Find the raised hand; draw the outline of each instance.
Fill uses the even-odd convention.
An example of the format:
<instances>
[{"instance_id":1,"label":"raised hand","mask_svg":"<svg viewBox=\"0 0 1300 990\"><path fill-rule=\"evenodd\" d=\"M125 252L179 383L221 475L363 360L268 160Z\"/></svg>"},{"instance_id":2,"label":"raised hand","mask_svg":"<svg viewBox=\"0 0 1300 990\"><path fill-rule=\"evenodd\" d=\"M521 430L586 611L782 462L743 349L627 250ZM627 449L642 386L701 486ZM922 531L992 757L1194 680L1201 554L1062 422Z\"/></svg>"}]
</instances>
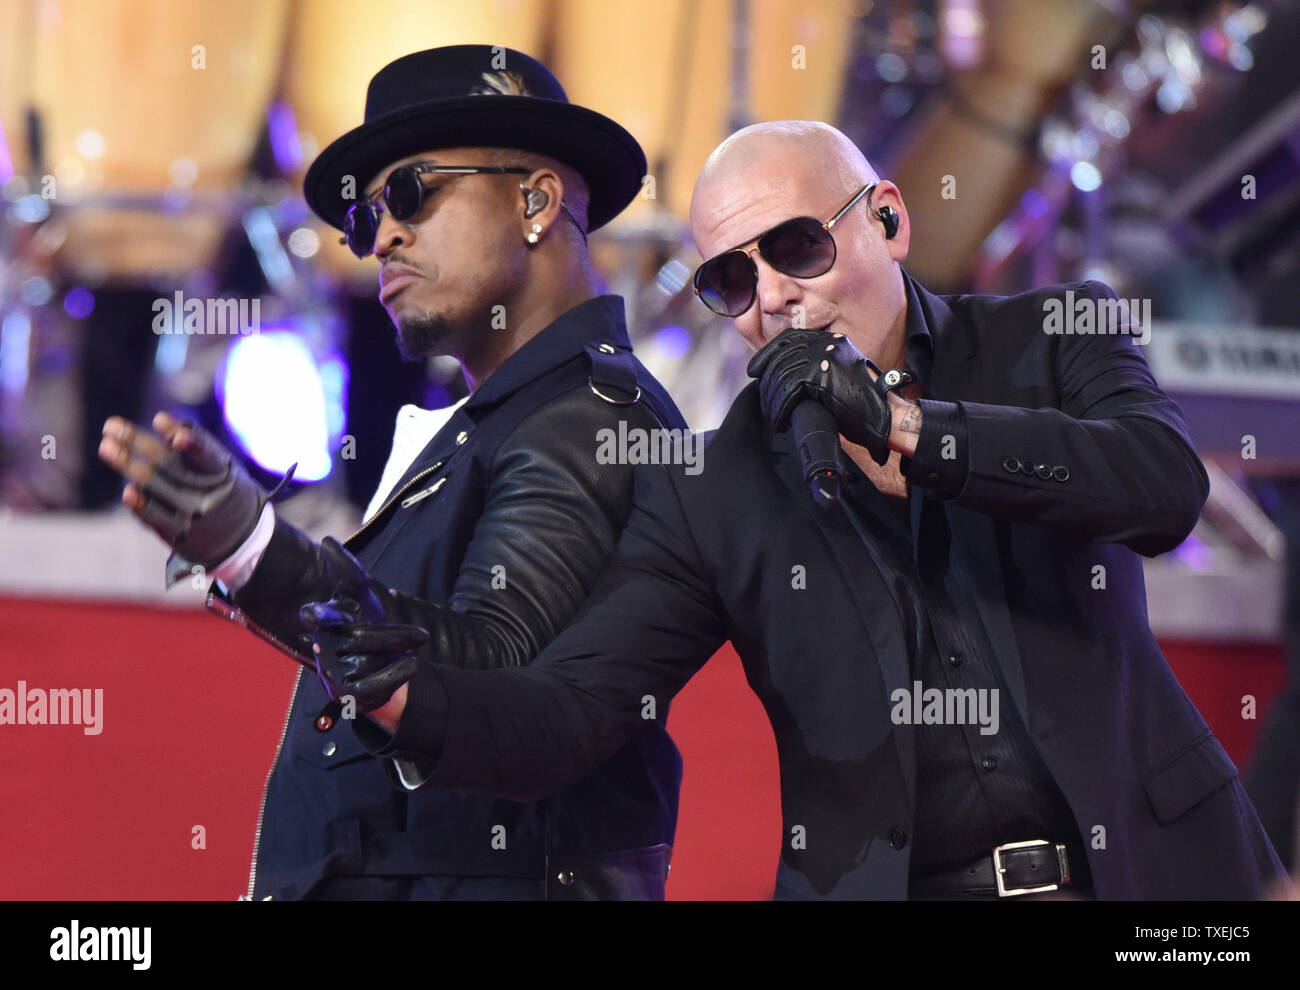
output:
<instances>
[{"instance_id":1,"label":"raised hand","mask_svg":"<svg viewBox=\"0 0 1300 990\"><path fill-rule=\"evenodd\" d=\"M878 464L885 464L891 454L888 442L893 420L888 390L913 380L909 372L899 370L886 376L842 334L829 334L824 331L792 328L783 332L754 355L747 368L749 375L759 379L760 403L775 433L787 429L794 406L811 397L830 409L844 438L865 448Z\"/></svg>"},{"instance_id":2,"label":"raised hand","mask_svg":"<svg viewBox=\"0 0 1300 990\"><path fill-rule=\"evenodd\" d=\"M193 423L181 423L161 411L153 419L154 434L121 417L110 417L104 424L99 458L128 481L122 500L146 524L186 559L210 568L230 556L251 533L270 494L249 476L240 463L207 431Z\"/></svg>"}]
</instances>

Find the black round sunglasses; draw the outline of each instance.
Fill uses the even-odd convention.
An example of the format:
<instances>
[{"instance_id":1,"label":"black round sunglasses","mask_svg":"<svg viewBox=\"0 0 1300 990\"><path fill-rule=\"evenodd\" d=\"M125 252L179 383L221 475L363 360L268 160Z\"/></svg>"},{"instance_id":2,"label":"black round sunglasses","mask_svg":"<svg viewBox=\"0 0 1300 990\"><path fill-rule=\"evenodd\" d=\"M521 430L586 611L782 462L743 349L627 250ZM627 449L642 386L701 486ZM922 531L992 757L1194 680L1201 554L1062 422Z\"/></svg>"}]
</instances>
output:
<instances>
[{"instance_id":1,"label":"black round sunglasses","mask_svg":"<svg viewBox=\"0 0 1300 990\"><path fill-rule=\"evenodd\" d=\"M385 209L397 221L404 222L414 218L419 213L428 192L420 177L424 174L445 174L458 175L481 174L530 174L535 170L521 167L491 166L441 166L425 164L414 164L397 167L389 174L381 195L384 203L383 208L369 198L353 205L347 211L343 224L343 236L340 240L359 258L365 258L373 252L378 232L381 212Z\"/></svg>"}]
</instances>

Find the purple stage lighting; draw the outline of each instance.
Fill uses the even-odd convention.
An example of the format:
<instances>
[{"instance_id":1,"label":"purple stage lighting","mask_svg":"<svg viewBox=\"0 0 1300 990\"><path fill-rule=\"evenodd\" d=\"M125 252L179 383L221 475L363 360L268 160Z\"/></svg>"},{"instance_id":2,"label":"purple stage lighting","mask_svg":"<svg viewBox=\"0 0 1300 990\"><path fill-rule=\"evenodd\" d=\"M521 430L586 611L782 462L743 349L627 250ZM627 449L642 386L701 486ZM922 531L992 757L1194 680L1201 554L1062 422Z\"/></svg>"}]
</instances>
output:
<instances>
[{"instance_id":1,"label":"purple stage lighting","mask_svg":"<svg viewBox=\"0 0 1300 990\"><path fill-rule=\"evenodd\" d=\"M217 393L227 428L251 459L269 472L282 473L297 462L296 480L307 482L323 480L330 473L332 440L341 433L344 415L342 405L347 383L347 368L336 354L318 363L302 336L287 329L262 332L233 341L217 377Z\"/></svg>"},{"instance_id":2,"label":"purple stage lighting","mask_svg":"<svg viewBox=\"0 0 1300 990\"><path fill-rule=\"evenodd\" d=\"M87 318L93 311L95 306L94 297L90 290L81 286L75 286L68 291L64 297L63 304L66 313L73 319L80 320Z\"/></svg>"}]
</instances>

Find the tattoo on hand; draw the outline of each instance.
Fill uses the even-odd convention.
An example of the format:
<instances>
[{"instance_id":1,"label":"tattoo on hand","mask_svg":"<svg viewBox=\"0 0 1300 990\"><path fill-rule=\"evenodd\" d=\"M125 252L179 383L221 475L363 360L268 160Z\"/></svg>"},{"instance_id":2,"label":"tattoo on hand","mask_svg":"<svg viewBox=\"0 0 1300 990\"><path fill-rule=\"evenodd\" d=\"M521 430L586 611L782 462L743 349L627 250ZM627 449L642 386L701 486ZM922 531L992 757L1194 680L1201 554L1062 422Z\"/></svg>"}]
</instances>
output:
<instances>
[{"instance_id":1,"label":"tattoo on hand","mask_svg":"<svg viewBox=\"0 0 1300 990\"><path fill-rule=\"evenodd\" d=\"M899 425L899 431L907 433L918 434L921 432L922 420L922 411L918 404L910 404Z\"/></svg>"}]
</instances>

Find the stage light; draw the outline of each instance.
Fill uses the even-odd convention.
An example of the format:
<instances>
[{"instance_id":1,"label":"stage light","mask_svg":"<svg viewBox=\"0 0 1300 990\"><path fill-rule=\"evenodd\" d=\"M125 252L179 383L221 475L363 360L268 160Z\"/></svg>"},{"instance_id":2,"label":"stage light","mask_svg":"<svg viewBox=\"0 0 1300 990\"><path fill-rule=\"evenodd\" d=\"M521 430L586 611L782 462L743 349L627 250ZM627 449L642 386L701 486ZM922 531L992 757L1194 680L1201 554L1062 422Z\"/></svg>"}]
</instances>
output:
<instances>
[{"instance_id":1,"label":"stage light","mask_svg":"<svg viewBox=\"0 0 1300 990\"><path fill-rule=\"evenodd\" d=\"M1248 47L1242 44L1234 44L1229 48L1227 56L1228 61L1234 68L1244 72L1250 70L1254 64L1253 55Z\"/></svg>"},{"instance_id":2,"label":"stage light","mask_svg":"<svg viewBox=\"0 0 1300 990\"><path fill-rule=\"evenodd\" d=\"M1165 114L1172 114L1185 110L1191 110L1195 105L1195 99L1191 89L1180 79L1174 75L1170 75L1163 81L1156 94L1156 103Z\"/></svg>"},{"instance_id":3,"label":"stage light","mask_svg":"<svg viewBox=\"0 0 1300 990\"><path fill-rule=\"evenodd\" d=\"M38 275L27 278L20 286L20 296L23 302L33 308L46 305L52 297L54 291L50 280L43 276Z\"/></svg>"},{"instance_id":4,"label":"stage light","mask_svg":"<svg viewBox=\"0 0 1300 990\"><path fill-rule=\"evenodd\" d=\"M1125 63L1121 71L1122 78L1126 87L1132 92L1140 93L1150 84L1149 76L1140 63L1136 61L1130 61Z\"/></svg>"},{"instance_id":5,"label":"stage light","mask_svg":"<svg viewBox=\"0 0 1300 990\"><path fill-rule=\"evenodd\" d=\"M102 158L106 150L106 142L101 133L92 129L88 129L79 133L75 138L73 144L75 150L83 159L94 160Z\"/></svg>"},{"instance_id":6,"label":"stage light","mask_svg":"<svg viewBox=\"0 0 1300 990\"><path fill-rule=\"evenodd\" d=\"M1049 204L1045 195L1039 189L1031 188L1022 195L1021 202L1021 209L1029 217L1037 220L1046 214Z\"/></svg>"},{"instance_id":7,"label":"stage light","mask_svg":"<svg viewBox=\"0 0 1300 990\"><path fill-rule=\"evenodd\" d=\"M230 346L217 377L217 396L227 428L250 458L269 472L283 474L293 462L299 464L294 479L306 482L323 480L332 470L330 437L341 433L343 421L342 397L346 389L347 369L335 354L318 363L304 340L295 331L266 331L238 339Z\"/></svg>"},{"instance_id":8,"label":"stage light","mask_svg":"<svg viewBox=\"0 0 1300 990\"><path fill-rule=\"evenodd\" d=\"M94 310L94 296L90 290L82 286L75 286L65 294L63 305L66 313L73 319L80 320L87 318Z\"/></svg>"},{"instance_id":9,"label":"stage light","mask_svg":"<svg viewBox=\"0 0 1300 990\"><path fill-rule=\"evenodd\" d=\"M295 115L290 104L283 101L278 101L271 104L267 112L267 126L270 145L278 168L285 174L292 174L302 166L303 158L302 148L297 129Z\"/></svg>"},{"instance_id":10,"label":"stage light","mask_svg":"<svg viewBox=\"0 0 1300 990\"><path fill-rule=\"evenodd\" d=\"M1085 192L1093 192L1101 186L1101 176L1099 170L1089 161L1079 161L1072 166L1070 172L1071 181L1078 190Z\"/></svg>"},{"instance_id":11,"label":"stage light","mask_svg":"<svg viewBox=\"0 0 1300 990\"><path fill-rule=\"evenodd\" d=\"M31 323L28 313L21 309L13 309L4 318L0 326L0 389L12 396L21 396L25 391L29 375Z\"/></svg>"},{"instance_id":12,"label":"stage light","mask_svg":"<svg viewBox=\"0 0 1300 990\"><path fill-rule=\"evenodd\" d=\"M692 273L682 262L674 258L669 260L661 267L656 276L656 285L661 292L668 296L675 296L687 283Z\"/></svg>"},{"instance_id":13,"label":"stage light","mask_svg":"<svg viewBox=\"0 0 1300 990\"><path fill-rule=\"evenodd\" d=\"M287 245L291 253L300 258L311 258L319 252L320 240L316 232L310 228L300 227L292 231L287 239Z\"/></svg>"},{"instance_id":14,"label":"stage light","mask_svg":"<svg viewBox=\"0 0 1300 990\"><path fill-rule=\"evenodd\" d=\"M36 194L28 194L16 201L13 208L13 213L16 219L24 223L34 224L43 222L50 215L50 206L48 201Z\"/></svg>"},{"instance_id":15,"label":"stage light","mask_svg":"<svg viewBox=\"0 0 1300 990\"><path fill-rule=\"evenodd\" d=\"M895 83L900 81L907 76L907 64L898 54L887 52L880 55L876 61L876 71L880 78L886 82Z\"/></svg>"},{"instance_id":16,"label":"stage light","mask_svg":"<svg viewBox=\"0 0 1300 990\"><path fill-rule=\"evenodd\" d=\"M1126 115L1121 111L1115 108L1110 108L1105 111L1102 118L1103 126L1108 134L1114 139L1118 141L1125 139L1130 134L1130 124Z\"/></svg>"},{"instance_id":17,"label":"stage light","mask_svg":"<svg viewBox=\"0 0 1300 990\"><path fill-rule=\"evenodd\" d=\"M685 357L690 351L692 344L692 338L689 332L678 326L671 326L660 329L654 336L654 344L663 358L669 360L678 360Z\"/></svg>"}]
</instances>

